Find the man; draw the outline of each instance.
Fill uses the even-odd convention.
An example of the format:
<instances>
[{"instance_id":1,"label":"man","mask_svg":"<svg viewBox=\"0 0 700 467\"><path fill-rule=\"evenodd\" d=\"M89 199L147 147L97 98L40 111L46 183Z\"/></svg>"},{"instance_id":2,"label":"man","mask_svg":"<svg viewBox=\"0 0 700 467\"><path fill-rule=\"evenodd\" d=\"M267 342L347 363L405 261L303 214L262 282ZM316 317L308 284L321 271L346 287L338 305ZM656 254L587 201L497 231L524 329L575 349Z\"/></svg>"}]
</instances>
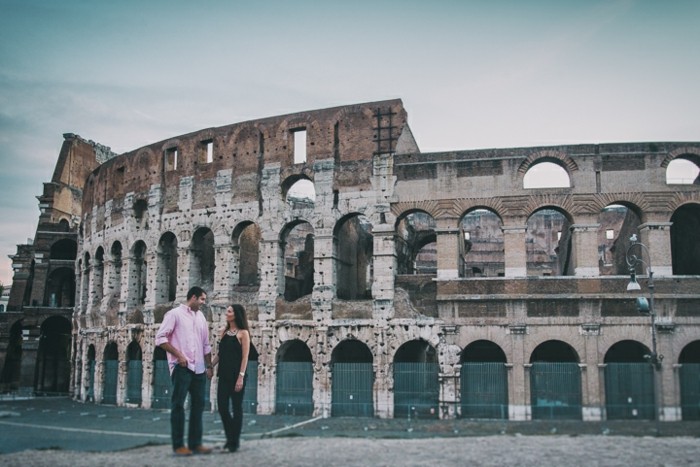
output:
<instances>
[{"instance_id":1,"label":"man","mask_svg":"<svg viewBox=\"0 0 700 467\"><path fill-rule=\"evenodd\" d=\"M187 292L187 302L167 312L156 335L155 344L167 352L173 390L171 401L171 434L174 453L178 456L188 456L194 454L209 454L213 449L202 445L203 427L203 415L205 396L206 378L211 376L211 347L209 340L208 323L200 309L206 302L206 293L202 288L194 286ZM185 419L184 404L188 392L190 396L190 412L188 434L188 448L184 443L184 431Z\"/></svg>"}]
</instances>

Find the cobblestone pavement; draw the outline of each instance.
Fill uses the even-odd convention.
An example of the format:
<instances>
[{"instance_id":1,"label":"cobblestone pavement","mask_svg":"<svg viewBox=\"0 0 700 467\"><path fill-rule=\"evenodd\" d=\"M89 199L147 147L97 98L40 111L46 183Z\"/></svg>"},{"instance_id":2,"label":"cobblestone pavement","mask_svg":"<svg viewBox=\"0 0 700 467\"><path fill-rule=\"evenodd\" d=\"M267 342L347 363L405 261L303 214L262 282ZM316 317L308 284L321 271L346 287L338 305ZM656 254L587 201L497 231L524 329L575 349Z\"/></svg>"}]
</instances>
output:
<instances>
[{"instance_id":1,"label":"cobblestone pavement","mask_svg":"<svg viewBox=\"0 0 700 467\"><path fill-rule=\"evenodd\" d=\"M0 400L0 465L179 465L211 465L235 460L252 465L424 465L437 462L441 465L584 465L700 465L700 422L660 423L660 436L656 436L656 424L647 421L578 422L574 421L534 421L528 422L449 420L390 420L371 418L311 418L307 417L246 415L244 420L243 445L239 453L194 457L183 460L174 458L169 447L169 411L139 409L79 403L66 398L38 398L26 400ZM205 412L205 443L218 447L224 442L218 414Z\"/></svg>"}]
</instances>

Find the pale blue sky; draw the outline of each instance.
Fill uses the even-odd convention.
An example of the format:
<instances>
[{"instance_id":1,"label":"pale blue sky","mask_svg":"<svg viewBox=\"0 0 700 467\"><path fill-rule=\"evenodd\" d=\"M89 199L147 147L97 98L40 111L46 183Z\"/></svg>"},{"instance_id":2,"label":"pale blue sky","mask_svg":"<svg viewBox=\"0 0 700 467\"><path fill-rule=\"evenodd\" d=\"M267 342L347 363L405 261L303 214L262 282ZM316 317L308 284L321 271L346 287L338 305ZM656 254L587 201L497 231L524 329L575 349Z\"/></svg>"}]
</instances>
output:
<instances>
[{"instance_id":1,"label":"pale blue sky","mask_svg":"<svg viewBox=\"0 0 700 467\"><path fill-rule=\"evenodd\" d=\"M111 147L117 154L189 131L286 113L392 98L402 98L421 151L628 141L700 141L700 0L412 1L195 1L0 0L0 212L3 226L0 241L0 282L11 283L10 255L34 233L39 214L36 196L51 176L64 133L71 132Z\"/></svg>"}]
</instances>

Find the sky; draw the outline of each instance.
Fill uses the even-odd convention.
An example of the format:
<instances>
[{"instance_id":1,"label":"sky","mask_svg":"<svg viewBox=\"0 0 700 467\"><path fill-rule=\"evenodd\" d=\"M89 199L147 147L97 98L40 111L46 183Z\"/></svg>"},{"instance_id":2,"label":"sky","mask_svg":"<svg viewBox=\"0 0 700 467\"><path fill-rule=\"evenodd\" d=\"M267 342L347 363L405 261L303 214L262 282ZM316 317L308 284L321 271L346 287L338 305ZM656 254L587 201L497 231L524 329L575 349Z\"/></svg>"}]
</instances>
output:
<instances>
[{"instance_id":1,"label":"sky","mask_svg":"<svg viewBox=\"0 0 700 467\"><path fill-rule=\"evenodd\" d=\"M408 114L408 122L422 152L450 150L637 141L700 141L700 0L429 0L276 1L150 0L0 0L0 282L10 285L12 278L10 255L35 234L39 213L37 198L52 175L65 132L74 133L122 153L184 133L269 116L401 97Z\"/></svg>"}]
</instances>

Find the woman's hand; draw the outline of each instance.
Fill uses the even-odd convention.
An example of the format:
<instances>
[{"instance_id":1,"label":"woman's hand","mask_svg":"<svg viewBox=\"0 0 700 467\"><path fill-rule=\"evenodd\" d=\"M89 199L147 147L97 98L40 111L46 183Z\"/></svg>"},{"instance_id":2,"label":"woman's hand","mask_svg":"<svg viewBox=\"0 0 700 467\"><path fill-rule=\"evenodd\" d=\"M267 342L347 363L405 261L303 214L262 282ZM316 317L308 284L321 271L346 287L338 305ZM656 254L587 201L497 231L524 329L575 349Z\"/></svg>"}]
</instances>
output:
<instances>
[{"instance_id":1,"label":"woman's hand","mask_svg":"<svg viewBox=\"0 0 700 467\"><path fill-rule=\"evenodd\" d=\"M243 388L243 383L244 377L240 375L239 375L236 382L235 386L235 390L236 392L240 392Z\"/></svg>"}]
</instances>

